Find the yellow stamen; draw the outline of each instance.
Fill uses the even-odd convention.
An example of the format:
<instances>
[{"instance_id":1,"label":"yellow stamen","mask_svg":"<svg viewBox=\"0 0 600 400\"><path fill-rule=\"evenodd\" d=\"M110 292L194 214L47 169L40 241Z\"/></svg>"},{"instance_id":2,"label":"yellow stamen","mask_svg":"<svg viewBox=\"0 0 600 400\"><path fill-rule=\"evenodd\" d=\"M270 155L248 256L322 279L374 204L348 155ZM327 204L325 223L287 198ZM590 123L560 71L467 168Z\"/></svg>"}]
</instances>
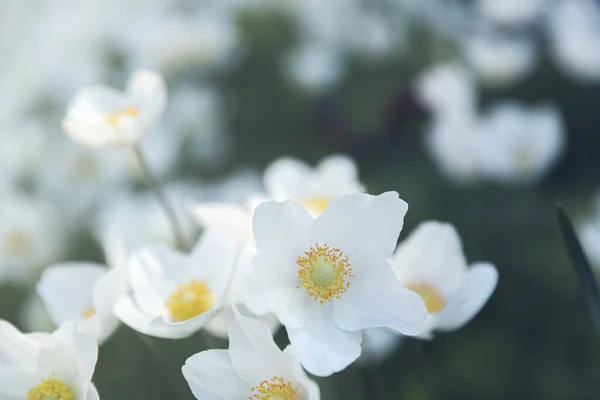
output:
<instances>
[{"instance_id":1,"label":"yellow stamen","mask_svg":"<svg viewBox=\"0 0 600 400\"><path fill-rule=\"evenodd\" d=\"M106 123L113 126L117 126L119 124L120 118L124 116L135 117L139 115L138 109L132 106L128 106L124 108L115 112L111 113L106 116Z\"/></svg>"},{"instance_id":2,"label":"yellow stamen","mask_svg":"<svg viewBox=\"0 0 600 400\"><path fill-rule=\"evenodd\" d=\"M17 228L9 232L4 239L4 248L8 254L22 255L25 254L31 250L33 245L31 236L25 229Z\"/></svg>"},{"instance_id":3,"label":"yellow stamen","mask_svg":"<svg viewBox=\"0 0 600 400\"><path fill-rule=\"evenodd\" d=\"M323 212L329 203L331 199L329 198L323 197L321 198L308 198L301 202L304 206L310 210L314 211L317 215Z\"/></svg>"},{"instance_id":4,"label":"yellow stamen","mask_svg":"<svg viewBox=\"0 0 600 400\"><path fill-rule=\"evenodd\" d=\"M442 311L445 306L445 302L443 297L441 293L432 285L428 283L418 283L414 284L409 284L405 286L409 289L413 291L420 295L423 299L426 305L428 312L432 314L436 314Z\"/></svg>"},{"instance_id":5,"label":"yellow stamen","mask_svg":"<svg viewBox=\"0 0 600 400\"><path fill-rule=\"evenodd\" d=\"M27 394L27 400L75 400L75 396L71 390L63 381L56 379L53 376L48 379L44 379L41 384L29 390Z\"/></svg>"},{"instance_id":6,"label":"yellow stamen","mask_svg":"<svg viewBox=\"0 0 600 400\"><path fill-rule=\"evenodd\" d=\"M308 295L319 301L321 304L334 298L341 299L341 295L346 292L350 284L346 279L354 276L351 274L352 270L347 256L345 256L341 250L336 248L332 249L327 245L321 246L317 244L315 247L311 247L303 256L299 256L296 262L299 267L298 272L298 280L299 284L297 288L304 287Z\"/></svg>"},{"instance_id":7,"label":"yellow stamen","mask_svg":"<svg viewBox=\"0 0 600 400\"><path fill-rule=\"evenodd\" d=\"M97 310L93 307L90 307L83 312L82 316L87 319L92 317L96 315L97 314Z\"/></svg>"},{"instance_id":8,"label":"yellow stamen","mask_svg":"<svg viewBox=\"0 0 600 400\"><path fill-rule=\"evenodd\" d=\"M289 382L280 377L274 376L269 380L264 380L258 385L252 388L251 390L254 394L248 399L253 400L300 400L300 396L297 389Z\"/></svg>"},{"instance_id":9,"label":"yellow stamen","mask_svg":"<svg viewBox=\"0 0 600 400\"><path fill-rule=\"evenodd\" d=\"M186 321L196 317L210 310L213 305L212 293L206 285L204 281L199 282L193 279L189 283L180 285L175 292L171 294L169 298L165 303L166 308L174 321L179 322Z\"/></svg>"}]
</instances>

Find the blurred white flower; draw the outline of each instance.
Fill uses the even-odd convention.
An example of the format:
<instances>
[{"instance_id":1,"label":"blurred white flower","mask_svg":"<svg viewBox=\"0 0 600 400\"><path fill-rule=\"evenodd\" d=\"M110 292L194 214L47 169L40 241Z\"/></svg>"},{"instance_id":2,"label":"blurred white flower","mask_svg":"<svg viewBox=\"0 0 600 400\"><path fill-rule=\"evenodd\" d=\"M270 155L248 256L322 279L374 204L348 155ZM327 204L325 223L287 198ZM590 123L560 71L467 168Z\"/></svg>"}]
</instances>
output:
<instances>
[{"instance_id":1,"label":"blurred white flower","mask_svg":"<svg viewBox=\"0 0 600 400\"><path fill-rule=\"evenodd\" d=\"M381 362L387 358L396 351L401 344L403 339L403 336L387 328L372 328L363 330L362 352L357 361L357 365L367 367Z\"/></svg>"},{"instance_id":2,"label":"blurred white flower","mask_svg":"<svg viewBox=\"0 0 600 400\"><path fill-rule=\"evenodd\" d=\"M479 0L479 9L484 16L494 22L499 24L516 26L530 23L542 13L549 2L546 0L504 0L500 1L496 0Z\"/></svg>"},{"instance_id":3,"label":"blurred white flower","mask_svg":"<svg viewBox=\"0 0 600 400\"><path fill-rule=\"evenodd\" d=\"M534 66L536 59L536 48L534 43L529 39L524 37L515 39L501 36L481 35L472 35L465 39L463 46L463 52L468 62L474 69L477 74L485 83L496 86L507 85L511 85L521 80L530 73Z\"/></svg>"},{"instance_id":4,"label":"blurred white flower","mask_svg":"<svg viewBox=\"0 0 600 400\"><path fill-rule=\"evenodd\" d=\"M448 116L462 115L474 111L476 100L476 90L474 78L468 69L458 64L452 63L448 63L435 66L428 69L418 78L415 87L416 94L421 103L437 116Z\"/></svg>"},{"instance_id":5,"label":"blurred white flower","mask_svg":"<svg viewBox=\"0 0 600 400\"><path fill-rule=\"evenodd\" d=\"M99 396L91 380L97 359L98 349L96 342L89 336L75 331L74 324L70 323L64 324L52 334L35 333L24 335L8 322L0 320L0 399L67 399L98 400Z\"/></svg>"},{"instance_id":6,"label":"blurred white flower","mask_svg":"<svg viewBox=\"0 0 600 400\"><path fill-rule=\"evenodd\" d=\"M498 278L498 273L495 267L488 263L480 262L467 266L460 239L453 225L431 221L427 221L418 226L404 242L403 241L389 260L400 283L422 296L428 311L425 330L418 337L432 339L434 330L449 331L457 329L469 322L480 310L494 291Z\"/></svg>"},{"instance_id":7,"label":"blurred white flower","mask_svg":"<svg viewBox=\"0 0 600 400\"><path fill-rule=\"evenodd\" d=\"M113 334L119 325L118 320L113 314L112 309L117 300L128 291L127 265L120 265L108 270L105 266L92 263L80 262L69 262L48 266L37 285L37 293L42 299L49 315L53 322L59 326L65 322L75 322L77 331L90 335L100 344Z\"/></svg>"},{"instance_id":8,"label":"blurred white flower","mask_svg":"<svg viewBox=\"0 0 600 400\"><path fill-rule=\"evenodd\" d=\"M268 197L275 200L293 200L303 205L314 216L320 214L327 206L331 200L347 194L364 192L365 188L358 178L357 166L350 157L339 155L333 155L324 159L314 168L299 160L292 158L282 158L275 161L268 166L264 174L264 184Z\"/></svg>"},{"instance_id":9,"label":"blurred white flower","mask_svg":"<svg viewBox=\"0 0 600 400\"><path fill-rule=\"evenodd\" d=\"M55 209L49 204L20 193L0 190L0 248L0 281L10 280L20 282L36 278L37 273L46 265L61 258L66 249L65 227Z\"/></svg>"},{"instance_id":10,"label":"blurred white flower","mask_svg":"<svg viewBox=\"0 0 600 400\"><path fill-rule=\"evenodd\" d=\"M48 142L42 120L35 119L24 123L7 127L5 134L0 134L0 166L1 174L6 174L9 181L16 182L22 179L30 179L42 169L41 165L42 155L47 149Z\"/></svg>"},{"instance_id":11,"label":"blurred white flower","mask_svg":"<svg viewBox=\"0 0 600 400\"><path fill-rule=\"evenodd\" d=\"M51 332L56 329L56 325L49 317L43 302L35 292L31 292L20 307L16 321L17 325L21 326L24 331L29 332Z\"/></svg>"},{"instance_id":12,"label":"blurred white flower","mask_svg":"<svg viewBox=\"0 0 600 400\"><path fill-rule=\"evenodd\" d=\"M308 90L317 92L329 89L340 81L345 72L344 62L340 54L328 47L322 44L308 44L292 50L283 61L284 70L291 80L302 87Z\"/></svg>"},{"instance_id":13,"label":"blurred white flower","mask_svg":"<svg viewBox=\"0 0 600 400\"><path fill-rule=\"evenodd\" d=\"M178 253L166 247L151 247L143 249L133 254L129 262L129 278L131 286L131 294L120 298L114 308L114 313L121 321L136 330L151 336L174 339L188 337L203 327L222 305L230 280L237 254L234 243L223 233L213 230L205 232L195 247L189 255Z\"/></svg>"},{"instance_id":14,"label":"blurred white flower","mask_svg":"<svg viewBox=\"0 0 600 400\"><path fill-rule=\"evenodd\" d=\"M335 200L315 219L299 204L293 201L279 202L268 201L258 206L253 219L254 236L258 252L253 261L254 270L249 278L246 305L257 315L272 311L286 328L295 352L305 368L315 375L326 376L343 369L358 358L361 352L361 330L374 327L388 327L409 335L419 334L423 328L427 311L421 298L398 283L386 258L392 254L408 207L394 191L377 196L362 194L351 194Z\"/></svg>"},{"instance_id":15,"label":"blurred white flower","mask_svg":"<svg viewBox=\"0 0 600 400\"><path fill-rule=\"evenodd\" d=\"M111 87L103 85L89 86L77 92L68 107L66 116L63 122L63 128L72 138L90 147L123 146L131 146L137 144L143 135L149 132L160 119L164 110L166 101L166 88L162 77L152 72L144 70L137 70L129 79L125 92L121 92Z\"/></svg>"},{"instance_id":16,"label":"blurred white flower","mask_svg":"<svg viewBox=\"0 0 600 400\"><path fill-rule=\"evenodd\" d=\"M263 322L240 315L239 311L234 309L235 319L229 330L229 350L208 350L194 355L186 360L182 372L192 392L197 399L221 398L226 399L257 399L320 400L320 392L318 386L308 378L298 362L292 355L282 352L276 345L268 328Z\"/></svg>"},{"instance_id":17,"label":"blurred white flower","mask_svg":"<svg viewBox=\"0 0 600 400\"><path fill-rule=\"evenodd\" d=\"M600 7L595 1L585 0L559 0L550 13L548 27L553 54L557 62L564 70L575 78L585 81L598 81L600 77L600 30Z\"/></svg>"},{"instance_id":18,"label":"blurred white flower","mask_svg":"<svg viewBox=\"0 0 600 400\"><path fill-rule=\"evenodd\" d=\"M480 123L481 135L479 154L481 158L479 167L484 175L489 178L505 182L535 182L543 178L563 153L566 142L566 136L563 129L562 117L556 108L548 106L532 107L527 107L514 103L501 103L488 110L483 116Z\"/></svg>"}]
</instances>

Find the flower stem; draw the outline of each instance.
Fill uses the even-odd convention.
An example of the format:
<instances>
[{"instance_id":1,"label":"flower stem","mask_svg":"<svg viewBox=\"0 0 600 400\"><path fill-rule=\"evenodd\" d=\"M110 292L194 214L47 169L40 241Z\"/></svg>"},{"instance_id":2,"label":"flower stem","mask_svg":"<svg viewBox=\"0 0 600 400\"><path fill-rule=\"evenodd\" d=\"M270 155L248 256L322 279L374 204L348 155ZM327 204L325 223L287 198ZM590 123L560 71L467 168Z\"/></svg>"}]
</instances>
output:
<instances>
[{"instance_id":1,"label":"flower stem","mask_svg":"<svg viewBox=\"0 0 600 400\"><path fill-rule=\"evenodd\" d=\"M435 392L434 384L431 377L428 373L423 354L422 343L419 339L413 339L413 348L416 367L416 371L417 375L422 387L424 396L428 400L436 400L437 396Z\"/></svg>"},{"instance_id":2,"label":"flower stem","mask_svg":"<svg viewBox=\"0 0 600 400\"><path fill-rule=\"evenodd\" d=\"M164 211L170 225L175 242L177 248L182 251L187 249L182 228L179 222L173 207L169 201L161 182L152 171L140 146L133 146L132 148L136 158L137 159L145 177L159 204Z\"/></svg>"}]
</instances>

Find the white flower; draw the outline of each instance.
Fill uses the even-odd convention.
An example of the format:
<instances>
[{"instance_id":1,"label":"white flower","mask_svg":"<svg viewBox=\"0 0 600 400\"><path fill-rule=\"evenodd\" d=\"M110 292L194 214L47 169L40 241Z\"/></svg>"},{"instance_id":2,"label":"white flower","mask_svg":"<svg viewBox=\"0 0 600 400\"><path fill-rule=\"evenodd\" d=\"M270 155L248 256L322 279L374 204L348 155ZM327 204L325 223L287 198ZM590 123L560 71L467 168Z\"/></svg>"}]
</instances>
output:
<instances>
[{"instance_id":1,"label":"white flower","mask_svg":"<svg viewBox=\"0 0 600 400\"><path fill-rule=\"evenodd\" d=\"M326 376L343 369L359 357L361 350L361 330L374 327L389 327L404 334L413 335L421 332L427 311L421 298L398 283L387 259L393 252L408 206L394 191L377 196L362 194L351 194L335 200L315 219L299 204L293 201L262 203L255 211L253 223L254 235L258 252L253 261L254 270L248 282L249 290L253 295L247 298L247 306L256 314L272 311L286 328L291 342L303 366L314 375Z\"/></svg>"},{"instance_id":2,"label":"white flower","mask_svg":"<svg viewBox=\"0 0 600 400\"><path fill-rule=\"evenodd\" d=\"M536 48L533 42L524 38L514 39L510 39L506 37L485 35L475 35L467 37L463 45L463 52L470 64L485 83L498 86L503 85L511 85L523 79L533 69L536 58Z\"/></svg>"},{"instance_id":3,"label":"white flower","mask_svg":"<svg viewBox=\"0 0 600 400\"><path fill-rule=\"evenodd\" d=\"M591 213L578 224L578 231L581 243L583 247L593 266L600 269L600 195L595 199L595 203Z\"/></svg>"},{"instance_id":4,"label":"white flower","mask_svg":"<svg viewBox=\"0 0 600 400\"><path fill-rule=\"evenodd\" d=\"M479 8L483 15L493 21L501 24L510 25L523 25L531 22L538 17L548 3L548 0L529 0L525 1L519 0L504 0L500 1L494 0L479 0Z\"/></svg>"},{"instance_id":5,"label":"white flower","mask_svg":"<svg viewBox=\"0 0 600 400\"><path fill-rule=\"evenodd\" d=\"M56 325L60 325L66 322L75 322L77 331L90 335L100 344L104 341L118 328L118 320L113 314L112 309L119 297L126 293L128 288L127 273L127 265L119 265L109 270L104 266L92 263L76 262L71 262L52 265L46 269L37 285L37 293L42 298L49 316Z\"/></svg>"},{"instance_id":6,"label":"white flower","mask_svg":"<svg viewBox=\"0 0 600 400\"><path fill-rule=\"evenodd\" d=\"M66 246L65 229L57 212L50 204L37 200L20 193L0 190L0 251L0 280L23 281L35 278L40 269L49 263L58 260L64 253Z\"/></svg>"},{"instance_id":7,"label":"white flower","mask_svg":"<svg viewBox=\"0 0 600 400\"><path fill-rule=\"evenodd\" d=\"M188 337L203 327L217 311L222 304L230 279L237 253L233 242L223 233L212 230L205 232L191 253L187 255L176 252L166 247L151 247L142 249L131 256L129 263L129 278L131 286L131 295L122 297L115 305L114 312L121 321L134 329L151 336L174 339Z\"/></svg>"},{"instance_id":8,"label":"white flower","mask_svg":"<svg viewBox=\"0 0 600 400\"><path fill-rule=\"evenodd\" d=\"M81 90L76 94L68 107L66 116L63 122L63 128L72 138L90 147L123 146L135 145L157 122L161 118L166 102L166 88L162 77L149 71L139 70L134 73L128 82L125 92L121 92L113 88L102 85L91 86Z\"/></svg>"},{"instance_id":9,"label":"white flower","mask_svg":"<svg viewBox=\"0 0 600 400\"><path fill-rule=\"evenodd\" d=\"M73 323L64 324L52 334L37 333L24 335L7 322L0 320L0 398L9 400L26 399L62 399L95 400L100 399L97 392L91 381L97 359L98 349L97 344L90 336L76 332Z\"/></svg>"},{"instance_id":10,"label":"white flower","mask_svg":"<svg viewBox=\"0 0 600 400\"><path fill-rule=\"evenodd\" d=\"M374 364L380 363L394 353L402 343L403 339L403 336L387 328L372 328L363 330L362 352L356 364L365 367L369 367Z\"/></svg>"},{"instance_id":11,"label":"white flower","mask_svg":"<svg viewBox=\"0 0 600 400\"><path fill-rule=\"evenodd\" d=\"M556 108L548 106L528 107L513 103L501 103L488 110L481 119L480 132L481 137L479 151L481 172L491 179L507 182L535 182L544 177L563 153L566 140L561 116Z\"/></svg>"},{"instance_id":12,"label":"white flower","mask_svg":"<svg viewBox=\"0 0 600 400\"><path fill-rule=\"evenodd\" d=\"M313 216L320 214L331 200L344 195L354 193L360 193L364 191L364 187L358 178L358 173L356 165L352 159L346 156L334 155L324 159L314 168L299 160L292 158L282 158L275 161L265 170L264 177L265 188L268 196L275 200L294 200L306 207Z\"/></svg>"},{"instance_id":13,"label":"white flower","mask_svg":"<svg viewBox=\"0 0 600 400\"><path fill-rule=\"evenodd\" d=\"M557 62L564 70L575 78L585 81L598 81L600 77L600 42L598 38L600 34L600 7L595 1L583 0L560 0L553 9L550 14L548 28L551 41L551 49Z\"/></svg>"},{"instance_id":14,"label":"white flower","mask_svg":"<svg viewBox=\"0 0 600 400\"><path fill-rule=\"evenodd\" d=\"M208 350L191 356L182 368L182 372L192 392L197 399L222 399L226 400L257 399L320 400L320 392L318 386L308 378L298 362L292 355L283 353L275 343L268 328L263 322L240 315L235 308L236 318L229 330L229 350Z\"/></svg>"},{"instance_id":15,"label":"white flower","mask_svg":"<svg viewBox=\"0 0 600 400\"><path fill-rule=\"evenodd\" d=\"M472 319L484 305L495 289L498 277L498 273L495 267L488 263L480 262L467 266L460 239L455 229L452 225L429 221L421 224L398 248L389 260L400 283L422 296L428 309L426 328L421 334L421 338L431 338L433 330L451 331L460 328Z\"/></svg>"},{"instance_id":16,"label":"white flower","mask_svg":"<svg viewBox=\"0 0 600 400\"><path fill-rule=\"evenodd\" d=\"M292 51L284 60L283 68L286 73L292 81L309 91L317 92L325 90L330 88L336 84L342 79L345 72L345 67L341 56L335 51L325 45L319 44L307 44Z\"/></svg>"}]
</instances>

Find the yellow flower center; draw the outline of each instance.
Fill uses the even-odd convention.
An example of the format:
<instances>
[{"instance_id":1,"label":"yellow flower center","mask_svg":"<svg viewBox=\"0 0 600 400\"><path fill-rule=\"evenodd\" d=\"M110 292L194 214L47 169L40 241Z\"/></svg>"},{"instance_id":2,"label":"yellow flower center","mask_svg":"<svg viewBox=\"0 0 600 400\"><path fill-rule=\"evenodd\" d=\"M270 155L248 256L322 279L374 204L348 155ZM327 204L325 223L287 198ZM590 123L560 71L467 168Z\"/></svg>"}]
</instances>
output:
<instances>
[{"instance_id":1,"label":"yellow flower center","mask_svg":"<svg viewBox=\"0 0 600 400\"><path fill-rule=\"evenodd\" d=\"M319 301L321 304L334 298L340 299L343 293L345 293L350 284L346 279L354 276L351 274L352 270L347 256L345 256L341 250L336 248L332 249L327 245L321 246L317 244L315 247L311 247L303 256L299 256L296 262L299 267L298 272L298 280L299 284L297 288L304 287L308 295Z\"/></svg>"},{"instance_id":2,"label":"yellow flower center","mask_svg":"<svg viewBox=\"0 0 600 400\"><path fill-rule=\"evenodd\" d=\"M97 310L93 307L90 307L83 312L82 316L87 319L92 317L96 315L97 314Z\"/></svg>"},{"instance_id":3,"label":"yellow flower center","mask_svg":"<svg viewBox=\"0 0 600 400\"><path fill-rule=\"evenodd\" d=\"M213 305L213 298L211 291L206 285L204 281L199 282L193 279L190 282L179 286L175 292L166 300L165 305L173 320L177 322L182 322L196 317L211 309Z\"/></svg>"},{"instance_id":4,"label":"yellow flower center","mask_svg":"<svg viewBox=\"0 0 600 400\"><path fill-rule=\"evenodd\" d=\"M314 213L319 214L323 212L329 203L331 199L329 198L324 197L320 198L310 198L306 199L300 203L310 210L316 212Z\"/></svg>"},{"instance_id":5,"label":"yellow flower center","mask_svg":"<svg viewBox=\"0 0 600 400\"><path fill-rule=\"evenodd\" d=\"M33 245L31 237L27 231L20 228L16 228L9 232L4 239L4 248L7 253L17 255L23 255L32 250L32 245Z\"/></svg>"},{"instance_id":6,"label":"yellow flower center","mask_svg":"<svg viewBox=\"0 0 600 400\"><path fill-rule=\"evenodd\" d=\"M442 311L445 306L445 302L443 297L439 291L432 285L428 283L418 283L414 284L409 284L405 286L409 289L413 291L420 295L423 299L427 308L428 312L432 314L436 314Z\"/></svg>"},{"instance_id":7,"label":"yellow flower center","mask_svg":"<svg viewBox=\"0 0 600 400\"><path fill-rule=\"evenodd\" d=\"M254 394L248 399L253 400L300 400L300 396L297 389L289 382L280 377L274 376L269 380L264 380L258 385L252 388L251 390Z\"/></svg>"},{"instance_id":8,"label":"yellow flower center","mask_svg":"<svg viewBox=\"0 0 600 400\"><path fill-rule=\"evenodd\" d=\"M111 113L106 116L106 121L109 125L118 126L120 118L124 116L135 117L139 115L139 111L134 106L129 106L115 112Z\"/></svg>"},{"instance_id":9,"label":"yellow flower center","mask_svg":"<svg viewBox=\"0 0 600 400\"><path fill-rule=\"evenodd\" d=\"M30 389L27 394L27 400L75 400L75 396L69 387L62 381L51 377L51 378L42 380L42 383L34 388Z\"/></svg>"}]
</instances>

